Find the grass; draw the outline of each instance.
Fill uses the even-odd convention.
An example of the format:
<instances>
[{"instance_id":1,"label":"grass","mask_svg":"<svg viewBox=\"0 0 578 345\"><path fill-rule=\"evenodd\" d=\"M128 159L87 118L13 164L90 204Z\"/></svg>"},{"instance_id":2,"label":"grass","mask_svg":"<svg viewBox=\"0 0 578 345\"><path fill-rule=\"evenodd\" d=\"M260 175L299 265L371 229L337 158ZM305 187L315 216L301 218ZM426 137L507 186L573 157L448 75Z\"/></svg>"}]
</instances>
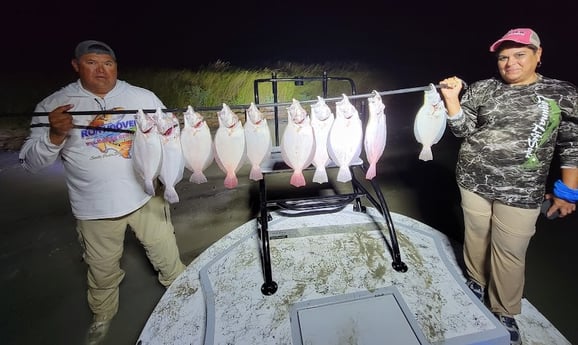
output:
<instances>
[{"instance_id":1,"label":"grass","mask_svg":"<svg viewBox=\"0 0 578 345\"><path fill-rule=\"evenodd\" d=\"M308 65L285 62L278 62L270 66L262 66L258 68L244 68L232 66L227 62L217 61L211 64L194 69L151 69L125 70L119 65L119 78L155 92L167 107L183 109L190 105L194 108L220 108L224 102L229 105L249 105L254 99L254 80L272 78L274 74L279 78L306 77L321 77L325 71L329 78L334 77L351 78L356 84L357 94L368 93L375 89L380 91L388 88L388 81L369 67L354 63L335 63ZM28 126L30 116L38 102L56 90L77 78L72 72L66 75L48 75L24 77L18 80L5 82L0 88L0 95L3 99L0 103L0 128L19 128ZM293 82L278 82L278 102L290 102L292 98L300 100L314 100L323 93L321 80L307 81L300 87ZM328 83L328 97L337 97L344 93L350 96L351 90L349 83L331 79ZM258 83L259 103L273 103L272 83L268 82ZM211 112L212 116L216 116L215 111Z\"/></svg>"}]
</instances>

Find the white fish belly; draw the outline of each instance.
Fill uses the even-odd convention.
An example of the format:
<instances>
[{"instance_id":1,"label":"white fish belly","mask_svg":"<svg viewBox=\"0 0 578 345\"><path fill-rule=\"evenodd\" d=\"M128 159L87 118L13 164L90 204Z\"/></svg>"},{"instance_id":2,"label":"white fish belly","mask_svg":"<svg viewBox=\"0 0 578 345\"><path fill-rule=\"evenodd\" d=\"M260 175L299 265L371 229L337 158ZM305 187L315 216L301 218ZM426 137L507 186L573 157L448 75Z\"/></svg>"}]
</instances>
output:
<instances>
[{"instance_id":1,"label":"white fish belly","mask_svg":"<svg viewBox=\"0 0 578 345\"><path fill-rule=\"evenodd\" d=\"M312 162L316 169L313 178L313 182L320 183L328 182L326 168L330 161L329 152L328 154L327 144L331 127L334 121L333 115L324 121L312 120L312 124L315 141L315 154Z\"/></svg>"},{"instance_id":2,"label":"white fish belly","mask_svg":"<svg viewBox=\"0 0 578 345\"><path fill-rule=\"evenodd\" d=\"M327 144L332 123L334 119L330 118L330 121L324 122L313 122L312 120L312 125L315 139L316 147L313 163L316 167L326 167L330 160L329 154L327 148Z\"/></svg>"},{"instance_id":3,"label":"white fish belly","mask_svg":"<svg viewBox=\"0 0 578 345\"><path fill-rule=\"evenodd\" d=\"M281 144L281 151L282 157L287 165L296 170L300 171L308 167L312 162L315 151L315 141L312 128L311 126L298 126L289 122L284 132Z\"/></svg>"},{"instance_id":4,"label":"white fish belly","mask_svg":"<svg viewBox=\"0 0 578 345\"><path fill-rule=\"evenodd\" d=\"M226 173L235 173L241 166L245 156L246 144L244 132L242 127L239 127L232 130L224 128L219 128L216 133L214 141L215 155L215 159L222 170Z\"/></svg>"},{"instance_id":5,"label":"white fish belly","mask_svg":"<svg viewBox=\"0 0 578 345\"><path fill-rule=\"evenodd\" d=\"M184 169L184 160L181 146L179 138L177 137L162 143L162 148L163 151L161 169L159 178L163 183L165 187L165 199L170 203L174 203L179 201L179 199L175 189L176 184L182 180Z\"/></svg>"},{"instance_id":6,"label":"white fish belly","mask_svg":"<svg viewBox=\"0 0 578 345\"><path fill-rule=\"evenodd\" d=\"M416 116L414 124L414 134L417 141L422 144L422 152L420 152L420 160L430 160L434 158L431 152L431 147L439 141L445 132L446 120L445 112L439 111L435 111L434 107L425 105L419 110Z\"/></svg>"},{"instance_id":7,"label":"white fish belly","mask_svg":"<svg viewBox=\"0 0 578 345\"><path fill-rule=\"evenodd\" d=\"M337 166L347 166L359 158L361 151L363 136L361 121L359 119L351 121L336 119L329 136L328 147L328 151L331 158Z\"/></svg>"},{"instance_id":8,"label":"white fish belly","mask_svg":"<svg viewBox=\"0 0 578 345\"><path fill-rule=\"evenodd\" d=\"M386 145L386 128L385 117L381 116L369 120L366 129L364 140L364 146L369 163L376 163L382 155Z\"/></svg>"},{"instance_id":9,"label":"white fish belly","mask_svg":"<svg viewBox=\"0 0 578 345\"><path fill-rule=\"evenodd\" d=\"M328 147L328 151L330 156L339 169L337 177L337 181L342 182L346 182L351 180L351 174L349 170L350 164L358 159L361 153L363 138L362 124L359 118L346 120L338 117L335 121L329 136Z\"/></svg>"},{"instance_id":10,"label":"white fish belly","mask_svg":"<svg viewBox=\"0 0 578 345\"><path fill-rule=\"evenodd\" d=\"M258 167L263 161L265 159L270 156L272 143L269 129L266 124L261 123L261 126L254 126L246 125L245 131L246 147L246 151L247 157L251 164Z\"/></svg>"},{"instance_id":11,"label":"white fish belly","mask_svg":"<svg viewBox=\"0 0 578 345\"><path fill-rule=\"evenodd\" d=\"M205 125L198 130L190 128L184 128L181 134L181 145L186 168L192 172L196 172L199 173L206 169L212 162L214 157L211 134L209 128Z\"/></svg>"},{"instance_id":12,"label":"white fish belly","mask_svg":"<svg viewBox=\"0 0 578 345\"><path fill-rule=\"evenodd\" d=\"M143 180L145 192L150 195L154 195L154 180L159 176L161 167L162 157L162 149L160 137L157 132L153 132L146 134L138 130L137 129L132 147L133 151L133 165L136 172Z\"/></svg>"}]
</instances>

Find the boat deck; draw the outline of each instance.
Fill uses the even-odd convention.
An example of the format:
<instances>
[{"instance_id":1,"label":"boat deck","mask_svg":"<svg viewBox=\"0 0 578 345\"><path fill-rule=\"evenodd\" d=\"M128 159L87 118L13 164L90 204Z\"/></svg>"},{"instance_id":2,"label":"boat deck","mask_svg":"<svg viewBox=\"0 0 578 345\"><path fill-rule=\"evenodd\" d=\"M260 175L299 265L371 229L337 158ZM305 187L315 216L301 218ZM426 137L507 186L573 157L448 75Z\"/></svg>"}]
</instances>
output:
<instances>
[{"instance_id":1,"label":"boat deck","mask_svg":"<svg viewBox=\"0 0 578 345\"><path fill-rule=\"evenodd\" d=\"M440 232L411 218L395 213L391 214L396 227L401 254L408 266L407 272L398 272L392 268L386 229L382 215L369 206L366 213L354 212L350 206L336 213L297 217L289 217L273 211L270 223L271 255L274 278L278 285L276 293L267 297L260 292L263 279L257 220L249 221L215 243L194 260L162 297L142 331L138 345L163 344L340 344L344 343L371 344L384 337L389 344L510 344L507 332L464 284L465 279L453 253L459 250ZM570 344L556 328L524 298L522 314L516 317L521 329L524 344Z\"/></svg>"}]
</instances>

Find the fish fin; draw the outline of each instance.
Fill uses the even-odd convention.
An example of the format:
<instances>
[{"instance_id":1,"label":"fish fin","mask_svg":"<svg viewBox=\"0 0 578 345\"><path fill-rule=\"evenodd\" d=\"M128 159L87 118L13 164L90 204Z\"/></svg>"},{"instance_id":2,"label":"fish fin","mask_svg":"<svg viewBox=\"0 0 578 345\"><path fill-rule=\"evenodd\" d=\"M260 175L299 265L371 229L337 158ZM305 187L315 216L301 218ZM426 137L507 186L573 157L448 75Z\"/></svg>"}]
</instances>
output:
<instances>
[{"instance_id":1,"label":"fish fin","mask_svg":"<svg viewBox=\"0 0 578 345\"><path fill-rule=\"evenodd\" d=\"M337 177L337 181L342 182L347 182L351 180L352 179L350 169L349 171L349 166L343 166L339 168L339 169Z\"/></svg>"},{"instance_id":2,"label":"fish fin","mask_svg":"<svg viewBox=\"0 0 578 345\"><path fill-rule=\"evenodd\" d=\"M366 179L370 180L374 178L376 175L376 165L375 163L371 163L366 173Z\"/></svg>"},{"instance_id":3,"label":"fish fin","mask_svg":"<svg viewBox=\"0 0 578 345\"><path fill-rule=\"evenodd\" d=\"M249 178L252 180L257 181L263 179L263 175L261 171L261 169L259 165L253 165L251 169Z\"/></svg>"},{"instance_id":4,"label":"fish fin","mask_svg":"<svg viewBox=\"0 0 578 345\"><path fill-rule=\"evenodd\" d=\"M323 167L320 167L316 168L313 178L313 182L319 183L321 183L319 184L328 182L328 177L326 171Z\"/></svg>"},{"instance_id":5,"label":"fish fin","mask_svg":"<svg viewBox=\"0 0 578 345\"><path fill-rule=\"evenodd\" d=\"M193 171L189 179L190 182L198 184L205 183L207 182L207 179L203 172L199 171Z\"/></svg>"},{"instance_id":6,"label":"fish fin","mask_svg":"<svg viewBox=\"0 0 578 345\"><path fill-rule=\"evenodd\" d=\"M175 203L179 202L179 197L176 191L173 187L165 186L164 199L170 203L172 204Z\"/></svg>"},{"instance_id":7,"label":"fish fin","mask_svg":"<svg viewBox=\"0 0 578 345\"><path fill-rule=\"evenodd\" d=\"M235 188L238 184L238 180L235 174L227 174L224 181L224 185L226 188L231 189Z\"/></svg>"},{"instance_id":8,"label":"fish fin","mask_svg":"<svg viewBox=\"0 0 578 345\"><path fill-rule=\"evenodd\" d=\"M148 195L155 196L155 191L154 184L152 180L148 180L150 181L145 181L145 191Z\"/></svg>"},{"instance_id":9,"label":"fish fin","mask_svg":"<svg viewBox=\"0 0 578 345\"><path fill-rule=\"evenodd\" d=\"M430 146L424 146L421 151L419 157L420 160L427 161L433 160L433 154Z\"/></svg>"},{"instance_id":10,"label":"fish fin","mask_svg":"<svg viewBox=\"0 0 578 345\"><path fill-rule=\"evenodd\" d=\"M294 172L291 177L290 182L290 184L296 187L301 187L306 185L305 179L303 173L299 171L294 171Z\"/></svg>"}]
</instances>

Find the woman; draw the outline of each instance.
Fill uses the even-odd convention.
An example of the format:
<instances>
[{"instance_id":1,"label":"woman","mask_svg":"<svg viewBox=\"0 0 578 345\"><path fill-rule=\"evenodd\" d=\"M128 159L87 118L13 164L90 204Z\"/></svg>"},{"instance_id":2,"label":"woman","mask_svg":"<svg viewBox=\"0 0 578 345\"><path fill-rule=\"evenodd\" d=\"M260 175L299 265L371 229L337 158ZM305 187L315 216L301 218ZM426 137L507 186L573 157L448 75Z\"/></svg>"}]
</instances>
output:
<instances>
[{"instance_id":1,"label":"woman","mask_svg":"<svg viewBox=\"0 0 578 345\"><path fill-rule=\"evenodd\" d=\"M535 71L541 65L542 49L538 35L532 29L520 28L511 30L490 46L490 51L496 54L499 77L478 81L465 90L460 100L459 96L462 86L460 79L453 77L442 80L441 92L448 114L448 125L454 136L463 138L456 169L456 176L461 195L465 227L464 246L464 257L468 279L467 285L483 302L487 299L490 309L510 332L511 344L521 344L521 338L514 316L520 313L525 277L525 256L544 199L549 199L552 203L547 212L548 217L557 212L561 218L575 211L578 198L578 96L575 86L567 82L545 77ZM561 166L561 179L555 183L553 195L544 195L551 162L555 154L559 155Z\"/></svg>"}]
</instances>

